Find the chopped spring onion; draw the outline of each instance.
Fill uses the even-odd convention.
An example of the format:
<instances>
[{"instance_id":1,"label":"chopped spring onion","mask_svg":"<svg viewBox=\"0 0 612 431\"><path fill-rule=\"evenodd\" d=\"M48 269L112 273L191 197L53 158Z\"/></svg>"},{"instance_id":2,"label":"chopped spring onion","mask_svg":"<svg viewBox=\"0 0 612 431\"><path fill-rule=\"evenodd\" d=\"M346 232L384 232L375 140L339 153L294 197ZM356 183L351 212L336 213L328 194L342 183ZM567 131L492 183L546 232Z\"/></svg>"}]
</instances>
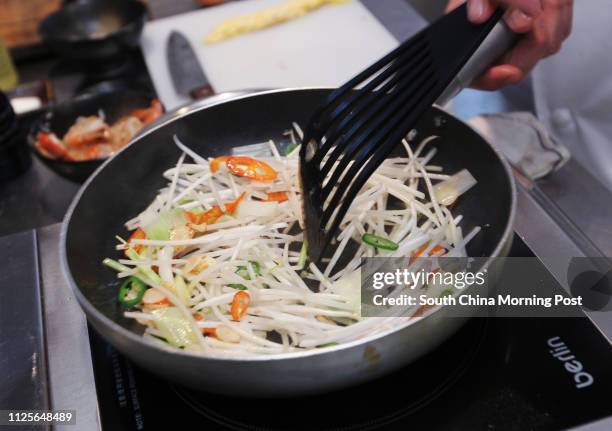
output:
<instances>
[{"instance_id":1,"label":"chopped spring onion","mask_svg":"<svg viewBox=\"0 0 612 431\"><path fill-rule=\"evenodd\" d=\"M247 287L245 285L241 284L237 284L233 283L234 284L228 284L228 287L238 290L247 290Z\"/></svg>"},{"instance_id":2,"label":"chopped spring onion","mask_svg":"<svg viewBox=\"0 0 612 431\"><path fill-rule=\"evenodd\" d=\"M251 277L248 268L245 266L238 266L237 270L234 272L239 275L246 280L251 280ZM256 261L249 261L250 264L256 276L261 276L261 269L260 264Z\"/></svg>"},{"instance_id":3,"label":"chopped spring onion","mask_svg":"<svg viewBox=\"0 0 612 431\"><path fill-rule=\"evenodd\" d=\"M362 236L363 242L373 247L380 249L394 251L400 248L398 244L386 238L372 234L367 233Z\"/></svg>"},{"instance_id":4,"label":"chopped spring onion","mask_svg":"<svg viewBox=\"0 0 612 431\"><path fill-rule=\"evenodd\" d=\"M105 258L102 262L104 265L118 272L123 272L130 271L130 268L124 265L113 259L107 258Z\"/></svg>"},{"instance_id":5,"label":"chopped spring onion","mask_svg":"<svg viewBox=\"0 0 612 431\"><path fill-rule=\"evenodd\" d=\"M286 156L288 156L294 152L299 146L299 144L295 143L290 143L286 148L284 154Z\"/></svg>"},{"instance_id":6,"label":"chopped spring onion","mask_svg":"<svg viewBox=\"0 0 612 431\"><path fill-rule=\"evenodd\" d=\"M137 267L141 273L154 283L160 284L162 281L158 274L153 271L149 266L140 264ZM138 261L142 259L142 258L133 248L129 248L126 250L126 254L130 259Z\"/></svg>"},{"instance_id":7,"label":"chopped spring onion","mask_svg":"<svg viewBox=\"0 0 612 431\"><path fill-rule=\"evenodd\" d=\"M306 240L304 240L301 248L298 263L297 262L298 269L302 269L305 268L308 256L307 254L308 244Z\"/></svg>"}]
</instances>

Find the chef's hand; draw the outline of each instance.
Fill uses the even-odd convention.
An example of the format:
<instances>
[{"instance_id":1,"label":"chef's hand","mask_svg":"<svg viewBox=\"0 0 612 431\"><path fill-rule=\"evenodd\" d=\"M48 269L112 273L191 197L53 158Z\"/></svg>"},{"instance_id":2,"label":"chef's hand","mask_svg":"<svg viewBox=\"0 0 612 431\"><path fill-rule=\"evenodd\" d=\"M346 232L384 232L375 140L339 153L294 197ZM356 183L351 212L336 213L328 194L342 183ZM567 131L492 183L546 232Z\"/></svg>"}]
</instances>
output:
<instances>
[{"instance_id":1,"label":"chef's hand","mask_svg":"<svg viewBox=\"0 0 612 431\"><path fill-rule=\"evenodd\" d=\"M524 35L513 49L504 55L499 64L491 67L472 83L472 87L485 90L496 90L502 87L518 83L532 70L539 60L554 54L560 50L562 42L571 34L573 10L573 0L467 0L469 20L476 24L485 22L492 14L497 6L505 7L507 11L505 19L511 29L516 32ZM450 0L447 8L447 12L462 4L466 0Z\"/></svg>"}]
</instances>

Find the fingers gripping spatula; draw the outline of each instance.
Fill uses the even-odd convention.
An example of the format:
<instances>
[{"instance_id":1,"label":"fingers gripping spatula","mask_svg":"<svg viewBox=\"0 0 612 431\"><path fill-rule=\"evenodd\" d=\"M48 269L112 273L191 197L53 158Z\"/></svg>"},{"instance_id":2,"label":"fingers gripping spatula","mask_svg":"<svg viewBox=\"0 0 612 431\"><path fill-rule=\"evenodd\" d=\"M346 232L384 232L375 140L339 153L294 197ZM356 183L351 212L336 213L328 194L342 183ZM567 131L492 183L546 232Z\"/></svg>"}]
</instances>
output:
<instances>
[{"instance_id":1,"label":"fingers gripping spatula","mask_svg":"<svg viewBox=\"0 0 612 431\"><path fill-rule=\"evenodd\" d=\"M305 130L300 153L300 175L303 189L304 213L309 257L312 262L319 262L353 200L368 179L391 152L415 126L421 116L437 101L450 99L514 43L516 37L501 20L504 10L497 10L489 20L481 25L473 25L467 19L467 7L463 5L435 22L332 93L321 107L315 112Z\"/></svg>"}]
</instances>

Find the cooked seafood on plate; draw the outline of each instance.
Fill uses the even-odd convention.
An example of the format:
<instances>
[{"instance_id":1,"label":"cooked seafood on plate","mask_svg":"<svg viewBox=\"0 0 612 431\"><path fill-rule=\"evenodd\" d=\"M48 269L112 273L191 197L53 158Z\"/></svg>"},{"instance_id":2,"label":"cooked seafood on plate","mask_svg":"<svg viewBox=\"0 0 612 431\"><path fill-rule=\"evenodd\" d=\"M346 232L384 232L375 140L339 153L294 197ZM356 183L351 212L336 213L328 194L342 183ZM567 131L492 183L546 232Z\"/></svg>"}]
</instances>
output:
<instances>
[{"instance_id":1,"label":"cooked seafood on plate","mask_svg":"<svg viewBox=\"0 0 612 431\"><path fill-rule=\"evenodd\" d=\"M36 150L47 158L71 161L78 161L98 159L107 157L128 144L131 140L143 127L159 118L164 111L159 100L154 99L149 107L132 111L130 115L124 116L111 125L106 123L103 110L96 115L78 118L61 139L51 131L39 131L36 137Z\"/></svg>"}]
</instances>

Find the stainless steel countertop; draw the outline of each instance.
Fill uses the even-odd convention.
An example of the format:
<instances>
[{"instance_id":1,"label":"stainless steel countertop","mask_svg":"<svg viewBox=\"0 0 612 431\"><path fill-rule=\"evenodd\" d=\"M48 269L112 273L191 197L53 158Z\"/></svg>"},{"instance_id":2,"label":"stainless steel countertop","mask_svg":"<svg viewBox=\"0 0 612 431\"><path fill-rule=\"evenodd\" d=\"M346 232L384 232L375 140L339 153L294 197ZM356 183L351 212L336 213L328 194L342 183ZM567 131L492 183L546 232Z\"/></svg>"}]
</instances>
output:
<instances>
[{"instance_id":1,"label":"stainless steel countertop","mask_svg":"<svg viewBox=\"0 0 612 431\"><path fill-rule=\"evenodd\" d=\"M60 223L38 230L38 246L40 251L40 264L44 309L45 333L48 363L49 390L52 408L56 410L76 410L76 428L85 431L101 429L88 333L85 317L61 271L59 259L59 245ZM70 431L76 429L71 425L58 425L53 428L58 431Z\"/></svg>"},{"instance_id":2,"label":"stainless steel countertop","mask_svg":"<svg viewBox=\"0 0 612 431\"><path fill-rule=\"evenodd\" d=\"M572 159L564 167L542 179L537 181L537 186L599 249L606 257L612 257L612 224L609 219L612 212L612 191L607 188L584 167ZM452 101L452 111L461 118L465 120L482 113L498 113L518 111L533 111L532 101L529 97L529 87L520 88L511 88L504 92L484 92L473 90L465 90Z\"/></svg>"},{"instance_id":3,"label":"stainless steel countertop","mask_svg":"<svg viewBox=\"0 0 612 431\"><path fill-rule=\"evenodd\" d=\"M43 334L43 325L40 318L42 311L41 293L39 288L38 255L36 245L36 232L29 231L11 235L0 240L0 261L5 265L0 272L0 410L13 409L39 409L44 410L49 408L45 346L45 338Z\"/></svg>"}]
</instances>

